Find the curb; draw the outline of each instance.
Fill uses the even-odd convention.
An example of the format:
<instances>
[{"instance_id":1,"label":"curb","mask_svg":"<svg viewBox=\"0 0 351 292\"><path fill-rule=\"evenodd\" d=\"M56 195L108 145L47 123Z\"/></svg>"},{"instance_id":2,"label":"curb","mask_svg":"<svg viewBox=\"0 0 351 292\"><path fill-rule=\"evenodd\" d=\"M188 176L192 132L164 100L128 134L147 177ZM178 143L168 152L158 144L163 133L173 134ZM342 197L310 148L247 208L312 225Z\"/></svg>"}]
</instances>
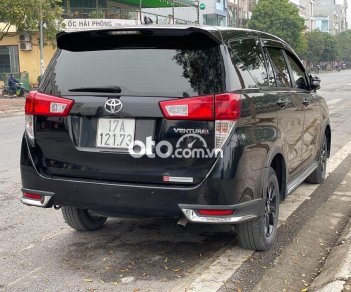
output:
<instances>
[{"instance_id":1,"label":"curb","mask_svg":"<svg viewBox=\"0 0 351 292\"><path fill-rule=\"evenodd\" d=\"M314 281L308 291L331 292L342 291L345 285L351 277L351 219L346 225L334 248L331 251L325 263L322 271Z\"/></svg>"}]
</instances>

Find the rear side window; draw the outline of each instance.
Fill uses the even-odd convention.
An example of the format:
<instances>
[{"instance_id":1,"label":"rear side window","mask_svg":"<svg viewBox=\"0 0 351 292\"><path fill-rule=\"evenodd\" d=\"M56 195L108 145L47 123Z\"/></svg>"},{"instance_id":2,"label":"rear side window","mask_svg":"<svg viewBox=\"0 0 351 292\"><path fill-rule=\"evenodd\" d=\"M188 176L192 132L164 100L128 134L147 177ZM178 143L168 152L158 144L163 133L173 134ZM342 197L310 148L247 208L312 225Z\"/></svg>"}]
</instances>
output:
<instances>
[{"instance_id":1,"label":"rear side window","mask_svg":"<svg viewBox=\"0 0 351 292\"><path fill-rule=\"evenodd\" d=\"M60 50L48 71L40 89L47 93L58 95L73 95L78 93L70 91L70 89L93 87L120 87L122 95L186 97L223 92L222 67L219 48L217 45L204 48L188 48L184 49L178 48L157 48L157 44L154 48L141 48L82 51L74 51Z\"/></svg>"},{"instance_id":2,"label":"rear side window","mask_svg":"<svg viewBox=\"0 0 351 292\"><path fill-rule=\"evenodd\" d=\"M292 87L291 83L288 69L282 50L278 48L272 48L268 47L267 50L270 57L276 81L277 87Z\"/></svg>"},{"instance_id":3,"label":"rear side window","mask_svg":"<svg viewBox=\"0 0 351 292\"><path fill-rule=\"evenodd\" d=\"M245 83L246 87L249 88L265 87L269 86L269 80L265 66L265 63L261 47L259 42L253 39L245 39L239 40L231 41L229 45L230 49L230 53L232 61L240 71Z\"/></svg>"},{"instance_id":4,"label":"rear side window","mask_svg":"<svg viewBox=\"0 0 351 292\"><path fill-rule=\"evenodd\" d=\"M308 84L306 76L305 71L294 57L288 52L287 53L288 61L290 65L291 69L293 82L297 88L302 89L308 89Z\"/></svg>"}]
</instances>

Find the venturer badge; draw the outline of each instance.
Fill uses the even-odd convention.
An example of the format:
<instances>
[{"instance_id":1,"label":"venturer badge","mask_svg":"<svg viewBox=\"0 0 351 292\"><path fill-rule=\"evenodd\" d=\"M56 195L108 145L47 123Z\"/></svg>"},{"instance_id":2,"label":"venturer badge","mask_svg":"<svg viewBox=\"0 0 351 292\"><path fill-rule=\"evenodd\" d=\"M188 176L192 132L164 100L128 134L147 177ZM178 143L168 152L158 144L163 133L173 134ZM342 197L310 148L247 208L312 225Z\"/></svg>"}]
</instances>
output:
<instances>
[{"instance_id":1,"label":"venturer badge","mask_svg":"<svg viewBox=\"0 0 351 292\"><path fill-rule=\"evenodd\" d=\"M166 182L182 182L191 183L193 182L193 178L191 177L179 177L167 176L163 176L163 181Z\"/></svg>"}]
</instances>

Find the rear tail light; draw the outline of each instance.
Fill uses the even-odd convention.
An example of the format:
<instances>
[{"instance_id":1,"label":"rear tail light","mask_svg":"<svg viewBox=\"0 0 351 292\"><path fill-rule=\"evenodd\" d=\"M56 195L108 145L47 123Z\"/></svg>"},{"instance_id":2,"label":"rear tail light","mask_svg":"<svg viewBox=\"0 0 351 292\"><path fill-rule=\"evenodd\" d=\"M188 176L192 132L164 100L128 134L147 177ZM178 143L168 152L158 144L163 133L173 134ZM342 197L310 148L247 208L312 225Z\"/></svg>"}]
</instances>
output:
<instances>
[{"instance_id":1,"label":"rear tail light","mask_svg":"<svg viewBox=\"0 0 351 292\"><path fill-rule=\"evenodd\" d=\"M221 149L227 140L234 127L236 123L236 121L217 121L216 119L215 124L215 148L217 149Z\"/></svg>"},{"instance_id":2,"label":"rear tail light","mask_svg":"<svg viewBox=\"0 0 351 292\"><path fill-rule=\"evenodd\" d=\"M240 94L226 93L222 94L220 94L215 96L215 119L218 120L229 120L234 121L239 119L240 115Z\"/></svg>"},{"instance_id":3,"label":"rear tail light","mask_svg":"<svg viewBox=\"0 0 351 292\"><path fill-rule=\"evenodd\" d=\"M166 119L173 120L214 120L214 108L213 95L207 96L188 98L180 99L165 101L160 102L160 106L163 113Z\"/></svg>"},{"instance_id":4,"label":"rear tail light","mask_svg":"<svg viewBox=\"0 0 351 292\"><path fill-rule=\"evenodd\" d=\"M215 121L215 147L218 149L222 148L224 144L227 140L231 132L240 116L240 94L232 93L226 93L222 94L188 98L164 101L160 102L160 107L165 118L171 120L192 120Z\"/></svg>"},{"instance_id":5,"label":"rear tail light","mask_svg":"<svg viewBox=\"0 0 351 292\"><path fill-rule=\"evenodd\" d=\"M27 95L25 107L25 115L38 115L51 116L64 117L68 115L73 105L74 101L69 99L53 96L33 91Z\"/></svg>"},{"instance_id":6,"label":"rear tail light","mask_svg":"<svg viewBox=\"0 0 351 292\"><path fill-rule=\"evenodd\" d=\"M234 214L234 210L215 210L199 209L201 210L197 210L200 215L207 216L227 216L232 215Z\"/></svg>"},{"instance_id":7,"label":"rear tail light","mask_svg":"<svg viewBox=\"0 0 351 292\"><path fill-rule=\"evenodd\" d=\"M73 105L74 101L60 97L52 96L34 91L30 91L26 98L25 109L25 130L29 139L30 139L31 143L34 143L34 137L35 139L34 130L34 117L32 116L39 115L47 116L64 117L68 115Z\"/></svg>"},{"instance_id":8,"label":"rear tail light","mask_svg":"<svg viewBox=\"0 0 351 292\"><path fill-rule=\"evenodd\" d=\"M240 118L240 94L224 93L225 94L215 95L215 108L216 112L215 115L216 119L215 124L215 145L216 149L221 149L227 140L235 125L237 120Z\"/></svg>"}]
</instances>

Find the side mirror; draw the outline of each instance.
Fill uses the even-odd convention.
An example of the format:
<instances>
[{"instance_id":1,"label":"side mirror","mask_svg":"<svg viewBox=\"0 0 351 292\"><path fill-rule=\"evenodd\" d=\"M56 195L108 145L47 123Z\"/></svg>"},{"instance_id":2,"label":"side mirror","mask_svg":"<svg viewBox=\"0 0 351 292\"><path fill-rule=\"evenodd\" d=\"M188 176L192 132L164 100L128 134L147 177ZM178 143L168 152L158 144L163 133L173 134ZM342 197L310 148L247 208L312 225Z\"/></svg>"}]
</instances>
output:
<instances>
[{"instance_id":1,"label":"side mirror","mask_svg":"<svg viewBox=\"0 0 351 292\"><path fill-rule=\"evenodd\" d=\"M318 76L312 75L310 75L310 79L311 87L312 90L316 90L320 89L320 86L321 80Z\"/></svg>"}]
</instances>

